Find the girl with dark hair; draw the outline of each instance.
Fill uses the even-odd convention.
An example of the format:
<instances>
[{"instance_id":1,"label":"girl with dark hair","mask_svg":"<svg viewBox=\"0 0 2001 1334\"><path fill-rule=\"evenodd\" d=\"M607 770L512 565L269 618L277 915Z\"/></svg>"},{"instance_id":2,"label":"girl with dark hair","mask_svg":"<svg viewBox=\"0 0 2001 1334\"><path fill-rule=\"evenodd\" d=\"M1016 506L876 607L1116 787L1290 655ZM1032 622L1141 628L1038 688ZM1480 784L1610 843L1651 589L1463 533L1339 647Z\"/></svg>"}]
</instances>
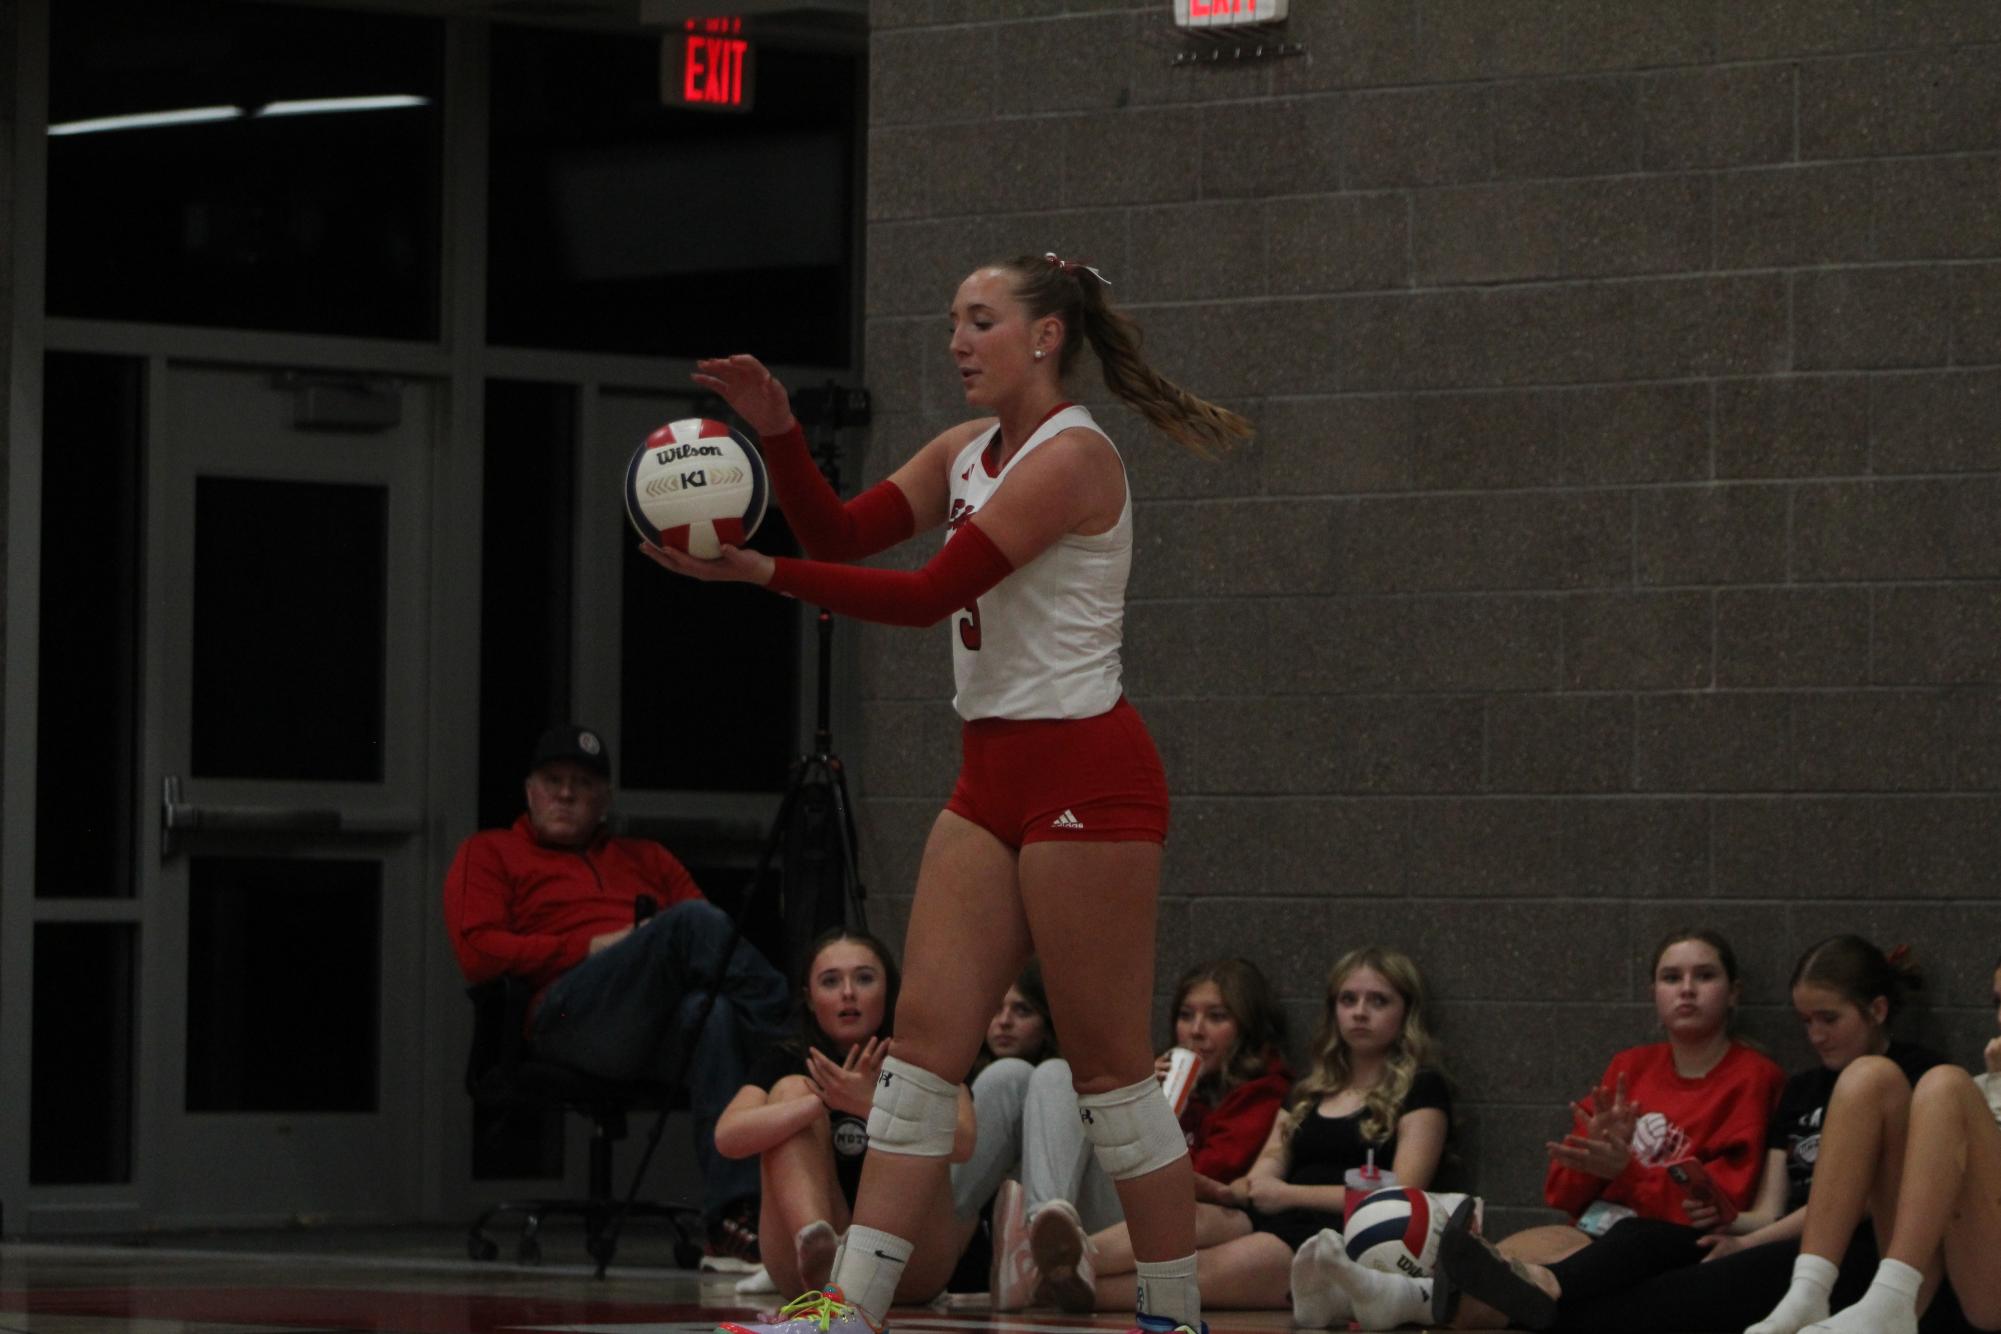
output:
<instances>
[{"instance_id":1,"label":"girl with dark hair","mask_svg":"<svg viewBox=\"0 0 2001 1334\"><path fill-rule=\"evenodd\" d=\"M866 1147L870 1096L893 1033L900 978L893 956L880 941L865 932L835 927L814 941L803 978L800 1040L768 1050L719 1119L715 1131L717 1150L729 1158L760 1158L762 1261L774 1284L786 1298L824 1287L840 1233L848 1228ZM908 1271L913 1290L929 1285L925 1298L941 1284L957 1251L936 1245L921 1249ZM973 1143L971 1099L960 1099L955 1157L964 1157ZM934 1224L950 1217L950 1195L941 1191L925 1204Z\"/></svg>"},{"instance_id":2,"label":"girl with dark hair","mask_svg":"<svg viewBox=\"0 0 2001 1334\"><path fill-rule=\"evenodd\" d=\"M1058 1043L1038 960L1030 959L1012 985L988 1025L986 1037L971 1072L972 1081L1000 1060L1015 1059L1031 1066L1058 1054Z\"/></svg>"},{"instance_id":3,"label":"girl with dark hair","mask_svg":"<svg viewBox=\"0 0 2001 1334\"><path fill-rule=\"evenodd\" d=\"M1232 1308L1287 1308L1288 1287L1302 1278L1294 1268L1295 1251L1325 1228L1340 1228L1346 1201L1345 1173L1375 1158L1380 1167L1393 1167L1400 1184L1422 1190L1430 1185L1443 1156L1450 1127L1451 1098L1429 1026L1427 990L1415 962L1395 950L1369 946L1339 958L1328 975L1322 1018L1312 1044L1313 1066L1290 1094L1287 1111L1275 1118L1256 1159L1245 1173L1227 1183L1220 1202L1205 1202L1198 1213L1198 1261L1205 1291ZM1135 1280L1129 1260L1102 1237L1094 1298L1099 1309L1115 1309L1131 1299ZM1316 1271L1303 1279L1314 1291L1299 1323L1318 1326L1347 1313L1330 1280Z\"/></svg>"},{"instance_id":4,"label":"girl with dark hair","mask_svg":"<svg viewBox=\"0 0 2001 1334\"><path fill-rule=\"evenodd\" d=\"M1030 959L994 1014L969 1084L975 1110L976 1136L971 1157L952 1166L950 1176L961 1258L953 1276L952 1291L977 1291L983 1276L989 1292L1001 1287L1001 1268L995 1263L1000 1253L992 1243L1010 1212L1019 1220L1022 1187L1014 1175L1022 1165L1026 1108L1038 1067L1058 1056L1058 1044L1038 961ZM1063 1086L1069 1088L1066 1069Z\"/></svg>"},{"instance_id":5,"label":"girl with dark hair","mask_svg":"<svg viewBox=\"0 0 2001 1334\"><path fill-rule=\"evenodd\" d=\"M1788 1291L1770 1315L1749 1329L1753 1334L1916 1334L1941 1276L1950 1280L1965 1321L1984 1331L2001 1328L2001 1158L2001 1036L1987 1042L1982 1054L1985 1073L1977 1077L1942 1062L1908 1085L1903 1067L1880 1060L1857 1062L1836 1084L1820 1146L1799 1254ZM1836 1275L1847 1277L1866 1212L1889 1239L1868 1287L1859 1298L1835 1300L1829 1290ZM2001 1027L2001 964L1997 964L1990 995Z\"/></svg>"},{"instance_id":6,"label":"girl with dark hair","mask_svg":"<svg viewBox=\"0 0 2001 1334\"><path fill-rule=\"evenodd\" d=\"M1251 433L1246 420L1174 387L1145 364L1136 327L1107 304L1108 282L1094 269L1047 254L983 265L961 281L949 311L950 353L975 419L945 430L873 488L844 505L814 465L782 384L750 355L699 361L695 377L762 435L774 495L811 560L778 559L730 546L709 562L647 546L648 558L689 577L752 583L866 620L923 627L950 617L963 757L958 786L932 828L920 866L905 948L910 1002L875 1089L863 1186L831 1290L784 1313L832 1334L880 1330L952 1151L954 1088L970 1068L989 1017L1027 957L1039 955L1094 1150L1119 1192L1146 1280L1140 1323L1150 1330L1199 1329L1191 1174L1185 1143L1149 1069L1148 1025L1158 888L1168 806L1165 774L1142 721L1122 695L1120 659L1125 591L1133 550L1132 501L1121 457L1089 412L1069 401L1062 378L1089 343L1112 393L1170 438L1199 454L1224 450ZM940 551L916 570L845 565L938 527L948 531Z\"/></svg>"},{"instance_id":7,"label":"girl with dark hair","mask_svg":"<svg viewBox=\"0 0 2001 1334\"><path fill-rule=\"evenodd\" d=\"M1021 1188L997 1203L993 1300L996 1311L1014 1311L1038 1300L1080 1310L1093 1309L1097 1258L1102 1251L1121 1272L1132 1272L1131 1244L1112 1182L1091 1158L1069 1069L1056 1061L1035 1071L1023 1109ZM1283 1016L1264 973L1245 958L1228 958L1195 965L1178 980L1168 1012L1175 1043L1155 1059L1155 1075L1164 1079L1176 1048L1196 1057L1192 1088L1178 1122L1191 1154L1196 1198L1231 1204L1227 1184L1249 1170L1281 1107L1291 1076L1283 1054Z\"/></svg>"}]
</instances>

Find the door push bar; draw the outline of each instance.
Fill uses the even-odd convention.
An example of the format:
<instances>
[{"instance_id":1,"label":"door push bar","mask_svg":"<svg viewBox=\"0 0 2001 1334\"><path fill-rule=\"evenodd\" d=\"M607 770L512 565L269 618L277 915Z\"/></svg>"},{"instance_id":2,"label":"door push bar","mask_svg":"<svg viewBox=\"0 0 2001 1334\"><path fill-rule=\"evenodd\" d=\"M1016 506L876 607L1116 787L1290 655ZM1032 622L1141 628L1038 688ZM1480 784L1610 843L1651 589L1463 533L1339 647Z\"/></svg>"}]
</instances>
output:
<instances>
[{"instance_id":1,"label":"door push bar","mask_svg":"<svg viewBox=\"0 0 2001 1334\"><path fill-rule=\"evenodd\" d=\"M161 858L168 859L179 851L179 835L200 831L255 834L340 832L344 824L339 809L237 805L199 805L181 802L181 783L178 776L166 776L163 781Z\"/></svg>"}]
</instances>

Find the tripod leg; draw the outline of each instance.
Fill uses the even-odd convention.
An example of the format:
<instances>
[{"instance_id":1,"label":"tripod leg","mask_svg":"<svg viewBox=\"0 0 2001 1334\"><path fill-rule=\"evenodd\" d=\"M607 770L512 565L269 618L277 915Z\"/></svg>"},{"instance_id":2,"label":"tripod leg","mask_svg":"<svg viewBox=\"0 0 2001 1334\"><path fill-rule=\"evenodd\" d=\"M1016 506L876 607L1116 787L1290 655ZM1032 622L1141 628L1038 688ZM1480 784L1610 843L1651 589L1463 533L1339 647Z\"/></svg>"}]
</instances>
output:
<instances>
[{"instance_id":1,"label":"tripod leg","mask_svg":"<svg viewBox=\"0 0 2001 1334\"><path fill-rule=\"evenodd\" d=\"M842 869L847 889L848 908L854 924L867 931L865 902L866 892L859 873L856 835L852 808L846 786L844 767L836 757L821 757L827 771L840 849Z\"/></svg>"}]
</instances>

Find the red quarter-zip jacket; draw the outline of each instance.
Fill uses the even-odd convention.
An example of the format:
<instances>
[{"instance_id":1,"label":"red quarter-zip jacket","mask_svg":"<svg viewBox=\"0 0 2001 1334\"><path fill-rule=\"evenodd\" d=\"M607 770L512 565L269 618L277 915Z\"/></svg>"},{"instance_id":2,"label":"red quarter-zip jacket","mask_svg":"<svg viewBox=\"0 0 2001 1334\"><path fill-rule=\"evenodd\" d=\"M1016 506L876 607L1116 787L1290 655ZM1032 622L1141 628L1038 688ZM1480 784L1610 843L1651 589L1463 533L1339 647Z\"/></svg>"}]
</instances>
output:
<instances>
[{"instance_id":1,"label":"red quarter-zip jacket","mask_svg":"<svg viewBox=\"0 0 2001 1334\"><path fill-rule=\"evenodd\" d=\"M525 812L508 829L477 832L460 846L444 882L444 909L448 932L463 973L474 985L506 974L528 977L538 991L586 957L591 938L633 925L636 896L652 895L661 909L702 895L688 870L654 841L612 836L603 831L583 849L546 846L536 841Z\"/></svg>"}]
</instances>

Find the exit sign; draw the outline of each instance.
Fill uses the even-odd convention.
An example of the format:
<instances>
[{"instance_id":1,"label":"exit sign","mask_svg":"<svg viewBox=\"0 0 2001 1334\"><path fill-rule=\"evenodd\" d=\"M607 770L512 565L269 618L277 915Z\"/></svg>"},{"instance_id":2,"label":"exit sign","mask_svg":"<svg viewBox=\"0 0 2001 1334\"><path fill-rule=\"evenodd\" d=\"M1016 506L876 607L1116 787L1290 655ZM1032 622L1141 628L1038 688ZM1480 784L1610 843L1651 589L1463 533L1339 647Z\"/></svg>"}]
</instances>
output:
<instances>
[{"instance_id":1,"label":"exit sign","mask_svg":"<svg viewBox=\"0 0 2001 1334\"><path fill-rule=\"evenodd\" d=\"M663 104L694 109L735 112L750 111L754 98L754 47L744 35L742 18L698 18L684 20L681 31L669 33L663 40L661 91Z\"/></svg>"},{"instance_id":2,"label":"exit sign","mask_svg":"<svg viewBox=\"0 0 2001 1334\"><path fill-rule=\"evenodd\" d=\"M1280 21L1287 18L1288 0L1174 0L1174 14L1176 26L1189 29L1232 27Z\"/></svg>"}]
</instances>

